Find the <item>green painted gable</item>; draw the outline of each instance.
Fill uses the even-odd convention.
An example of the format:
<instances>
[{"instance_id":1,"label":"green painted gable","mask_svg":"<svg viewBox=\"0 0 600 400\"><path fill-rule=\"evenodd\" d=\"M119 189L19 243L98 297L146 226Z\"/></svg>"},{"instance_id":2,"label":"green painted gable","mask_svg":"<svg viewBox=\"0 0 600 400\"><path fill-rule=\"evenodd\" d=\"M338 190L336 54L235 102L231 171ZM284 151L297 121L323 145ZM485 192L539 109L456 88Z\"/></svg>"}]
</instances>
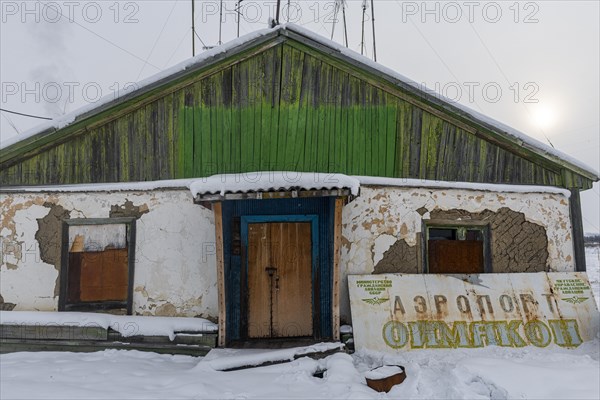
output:
<instances>
[{"instance_id":1,"label":"green painted gable","mask_svg":"<svg viewBox=\"0 0 600 400\"><path fill-rule=\"evenodd\" d=\"M47 132L0 150L0 184L5 185L42 185L162 180L265 170L287 170L452 181L545 185L588 188L597 177L562 160L551 159L458 112L454 112L426 95L396 84L390 79L319 44L292 32L282 30L243 45L239 48L199 64L193 70L164 81L122 100L111 103L63 128Z\"/></svg>"}]
</instances>

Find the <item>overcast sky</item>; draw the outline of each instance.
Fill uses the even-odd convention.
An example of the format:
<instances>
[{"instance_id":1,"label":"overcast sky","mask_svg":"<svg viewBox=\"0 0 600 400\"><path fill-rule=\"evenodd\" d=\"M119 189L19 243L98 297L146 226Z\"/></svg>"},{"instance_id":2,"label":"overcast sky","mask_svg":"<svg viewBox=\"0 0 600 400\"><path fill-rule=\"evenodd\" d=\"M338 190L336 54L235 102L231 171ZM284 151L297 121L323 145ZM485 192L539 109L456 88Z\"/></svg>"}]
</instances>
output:
<instances>
[{"instance_id":1,"label":"overcast sky","mask_svg":"<svg viewBox=\"0 0 600 400\"><path fill-rule=\"evenodd\" d=\"M454 2L390 1L375 0L377 61L428 87L520 130L600 170L600 10L598 1L458 1ZM55 117L97 100L102 96L171 66L191 56L191 0L147 1L78 1L30 2L1 0L0 53L1 108L48 117ZM331 36L336 1L292 1L282 0L281 22L290 20L327 37ZM219 42L219 0L196 0L197 53L202 52L202 42L211 47ZM266 27L269 15L273 15L276 2L243 0L239 31L243 34ZM582 194L585 232L600 232L600 189L597 183L593 189ZM362 1L348 1L346 11L349 48L361 52ZM42 121L1 112L0 131L2 141L28 129ZM237 27L234 1L224 1L221 38L225 42L235 38ZM370 0L365 17L366 55L373 56ZM341 10L334 31L334 41L344 42Z\"/></svg>"}]
</instances>

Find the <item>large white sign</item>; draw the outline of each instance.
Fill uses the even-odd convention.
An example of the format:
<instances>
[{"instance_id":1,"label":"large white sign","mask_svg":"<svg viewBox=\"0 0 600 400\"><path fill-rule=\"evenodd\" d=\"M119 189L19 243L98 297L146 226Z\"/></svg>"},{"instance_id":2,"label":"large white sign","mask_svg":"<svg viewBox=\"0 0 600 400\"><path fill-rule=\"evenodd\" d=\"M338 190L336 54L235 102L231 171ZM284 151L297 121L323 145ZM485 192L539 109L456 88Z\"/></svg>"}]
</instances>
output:
<instances>
[{"instance_id":1,"label":"large white sign","mask_svg":"<svg viewBox=\"0 0 600 400\"><path fill-rule=\"evenodd\" d=\"M421 349L426 348L475 348L490 345L509 347L537 346L545 347L553 343L562 347L572 348L596 337L599 329L599 314L586 273L518 273L510 274L452 275L398 274L376 275L352 275L348 277L355 345L357 349L368 349L380 351Z\"/></svg>"}]
</instances>

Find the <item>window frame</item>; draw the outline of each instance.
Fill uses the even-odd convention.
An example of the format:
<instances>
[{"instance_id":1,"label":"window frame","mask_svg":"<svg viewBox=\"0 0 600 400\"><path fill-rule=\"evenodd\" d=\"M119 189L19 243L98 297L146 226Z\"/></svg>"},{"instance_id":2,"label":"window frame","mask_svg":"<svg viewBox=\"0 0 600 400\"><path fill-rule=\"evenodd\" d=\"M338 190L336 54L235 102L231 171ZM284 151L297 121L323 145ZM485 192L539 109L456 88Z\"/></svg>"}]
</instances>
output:
<instances>
[{"instance_id":1,"label":"window frame","mask_svg":"<svg viewBox=\"0 0 600 400\"><path fill-rule=\"evenodd\" d=\"M491 230L488 222L484 221L470 220L461 221L455 220L423 220L422 227L422 249L421 253L422 257L422 273L429 274L429 229L458 229L457 238L460 237L459 232L469 230L478 230L482 232L483 240L483 273L493 273L491 251ZM464 239L455 239L459 241Z\"/></svg>"},{"instance_id":2,"label":"window frame","mask_svg":"<svg viewBox=\"0 0 600 400\"><path fill-rule=\"evenodd\" d=\"M125 308L127 315L132 315L133 307L133 293L135 262L136 226L136 217L120 217L118 218L79 218L63 220L62 232L61 255L60 282L60 288L58 308L59 311L92 311L107 310L119 308ZM72 226L84 226L87 225L126 225L126 231L128 266L128 276L127 301L101 301L89 302L67 303L69 283L69 228Z\"/></svg>"}]
</instances>

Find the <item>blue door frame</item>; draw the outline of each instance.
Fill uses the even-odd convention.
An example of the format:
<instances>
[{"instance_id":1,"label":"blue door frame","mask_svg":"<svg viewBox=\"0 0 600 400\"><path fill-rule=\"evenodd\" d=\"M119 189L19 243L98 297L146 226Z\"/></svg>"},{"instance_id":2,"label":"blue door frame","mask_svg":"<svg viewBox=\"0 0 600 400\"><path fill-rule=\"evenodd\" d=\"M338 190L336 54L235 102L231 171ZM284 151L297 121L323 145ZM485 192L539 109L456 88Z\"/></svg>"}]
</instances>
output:
<instances>
[{"instance_id":1,"label":"blue door frame","mask_svg":"<svg viewBox=\"0 0 600 400\"><path fill-rule=\"evenodd\" d=\"M333 236L335 197L319 197L317 198L232 200L222 202L223 234L226 305L226 344L247 339L247 310L246 306L247 282L247 267L246 254L248 242L248 224L266 222L311 222L312 268L312 284L313 334L315 340L330 340L333 335L332 317L333 281Z\"/></svg>"}]
</instances>

